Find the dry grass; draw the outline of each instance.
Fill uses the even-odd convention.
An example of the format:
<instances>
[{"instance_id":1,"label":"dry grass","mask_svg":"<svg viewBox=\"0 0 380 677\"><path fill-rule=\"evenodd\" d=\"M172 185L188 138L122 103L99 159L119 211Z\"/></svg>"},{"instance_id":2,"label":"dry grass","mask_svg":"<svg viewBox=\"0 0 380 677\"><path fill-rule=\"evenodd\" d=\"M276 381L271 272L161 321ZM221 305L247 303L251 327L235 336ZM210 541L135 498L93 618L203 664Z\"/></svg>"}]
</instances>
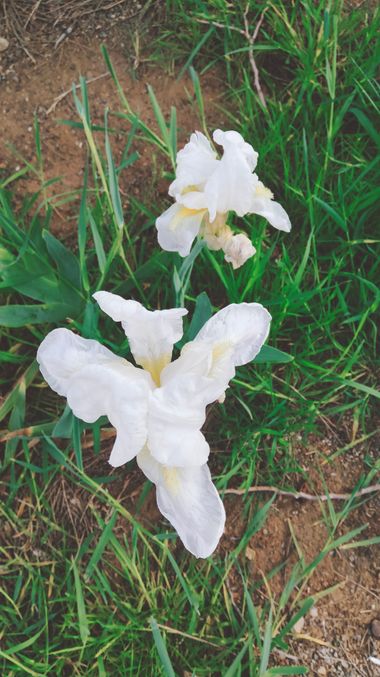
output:
<instances>
[{"instance_id":1,"label":"dry grass","mask_svg":"<svg viewBox=\"0 0 380 677\"><path fill-rule=\"evenodd\" d=\"M92 32L93 28L107 16L107 27L117 22L139 16L139 21L152 4L152 0L141 4L136 0L37 0L32 3L28 0L2 0L0 7L0 26L5 26L5 34L10 44L17 45L34 63L40 53L47 49L57 49L64 40L75 32ZM109 16L111 12L111 22Z\"/></svg>"}]
</instances>

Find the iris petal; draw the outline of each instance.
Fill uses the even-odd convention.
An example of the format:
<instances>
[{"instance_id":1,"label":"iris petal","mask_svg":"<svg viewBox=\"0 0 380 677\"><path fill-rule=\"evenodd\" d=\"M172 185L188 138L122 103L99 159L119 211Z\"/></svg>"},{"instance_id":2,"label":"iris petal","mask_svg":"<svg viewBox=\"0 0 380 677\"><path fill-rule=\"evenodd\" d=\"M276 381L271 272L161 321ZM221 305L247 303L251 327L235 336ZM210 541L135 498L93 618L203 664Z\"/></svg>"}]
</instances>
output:
<instances>
[{"instance_id":1,"label":"iris petal","mask_svg":"<svg viewBox=\"0 0 380 677\"><path fill-rule=\"evenodd\" d=\"M134 458L144 445L147 437L148 397L153 385L149 374L135 367L122 358L117 356L96 341L82 338L67 329L56 329L49 333L39 347L37 358L43 376L53 390L66 397L69 405L76 417L93 424L101 415L106 415L117 432L117 438L110 462L113 466L118 466Z\"/></svg>"},{"instance_id":2,"label":"iris petal","mask_svg":"<svg viewBox=\"0 0 380 677\"><path fill-rule=\"evenodd\" d=\"M291 228L291 223L288 215L282 206L277 202L269 198L263 197L254 197L251 201L249 212L262 216L274 227L285 232L290 232Z\"/></svg>"},{"instance_id":3,"label":"iris petal","mask_svg":"<svg viewBox=\"0 0 380 677\"><path fill-rule=\"evenodd\" d=\"M204 325L195 338L195 342L204 341L213 343L215 347L230 344L233 352L232 359L235 366L240 366L252 360L258 354L268 335L270 326L271 317L267 310L260 304L254 303L241 303L237 304L230 304L211 317Z\"/></svg>"},{"instance_id":4,"label":"iris petal","mask_svg":"<svg viewBox=\"0 0 380 677\"><path fill-rule=\"evenodd\" d=\"M157 218L156 223L159 244L165 251L176 251L183 257L187 256L190 252L192 244L200 229L205 213L203 209L197 209L189 208L181 204L175 203L168 208L164 213Z\"/></svg>"},{"instance_id":5,"label":"iris petal","mask_svg":"<svg viewBox=\"0 0 380 677\"><path fill-rule=\"evenodd\" d=\"M100 306L114 321L120 322L129 340L131 351L137 363L151 373L157 385L160 373L164 366L170 362L173 346L183 335L183 317L188 311L184 308L150 311L146 309L137 301L124 299L118 295L103 291L99 291L93 295Z\"/></svg>"},{"instance_id":6,"label":"iris petal","mask_svg":"<svg viewBox=\"0 0 380 677\"><path fill-rule=\"evenodd\" d=\"M157 500L158 508L174 527L185 547L196 557L205 558L212 554L217 546L224 529L225 519L225 511L217 490L212 482L210 472L207 465L183 468L165 466L157 463L146 446L137 458L138 465L150 480L156 484Z\"/></svg>"}]
</instances>

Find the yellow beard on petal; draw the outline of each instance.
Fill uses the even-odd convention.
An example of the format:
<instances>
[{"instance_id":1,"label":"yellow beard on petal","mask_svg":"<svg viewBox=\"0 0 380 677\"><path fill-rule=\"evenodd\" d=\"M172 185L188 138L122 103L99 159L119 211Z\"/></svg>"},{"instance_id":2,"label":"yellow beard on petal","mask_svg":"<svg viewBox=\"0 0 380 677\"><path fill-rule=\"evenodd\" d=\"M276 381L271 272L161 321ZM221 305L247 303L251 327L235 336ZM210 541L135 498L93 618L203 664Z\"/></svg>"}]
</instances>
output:
<instances>
[{"instance_id":1,"label":"yellow beard on petal","mask_svg":"<svg viewBox=\"0 0 380 677\"><path fill-rule=\"evenodd\" d=\"M212 362L211 367L209 371L208 376L212 378L217 375L218 366L220 369L220 364L219 364L228 353L231 353L232 347L232 343L229 341L220 341L215 344L212 351ZM218 399L219 403L223 403L225 398L225 392Z\"/></svg>"},{"instance_id":2,"label":"yellow beard on petal","mask_svg":"<svg viewBox=\"0 0 380 677\"><path fill-rule=\"evenodd\" d=\"M269 188L265 187L263 183L259 181L256 187L255 192L255 197L262 197L270 199L274 199L274 196L272 192Z\"/></svg>"},{"instance_id":3,"label":"yellow beard on petal","mask_svg":"<svg viewBox=\"0 0 380 677\"><path fill-rule=\"evenodd\" d=\"M150 373L155 384L160 388L160 376L162 371L171 361L171 353L167 354L164 354L155 359L141 358L136 358L136 362L146 371Z\"/></svg>"},{"instance_id":4,"label":"yellow beard on petal","mask_svg":"<svg viewBox=\"0 0 380 677\"><path fill-rule=\"evenodd\" d=\"M162 473L164 481L166 487L172 494L177 495L179 491L180 487L178 472L175 467L162 466Z\"/></svg>"},{"instance_id":5,"label":"yellow beard on petal","mask_svg":"<svg viewBox=\"0 0 380 677\"><path fill-rule=\"evenodd\" d=\"M222 341L215 343L215 344L212 351L212 361L214 362L224 357L227 352L231 349L232 345L233 344L229 341Z\"/></svg>"},{"instance_id":6,"label":"yellow beard on petal","mask_svg":"<svg viewBox=\"0 0 380 677\"><path fill-rule=\"evenodd\" d=\"M169 229L172 231L176 230L177 227L182 220L190 216L207 212L205 209L191 209L181 205L181 207L172 219L169 225Z\"/></svg>"}]
</instances>

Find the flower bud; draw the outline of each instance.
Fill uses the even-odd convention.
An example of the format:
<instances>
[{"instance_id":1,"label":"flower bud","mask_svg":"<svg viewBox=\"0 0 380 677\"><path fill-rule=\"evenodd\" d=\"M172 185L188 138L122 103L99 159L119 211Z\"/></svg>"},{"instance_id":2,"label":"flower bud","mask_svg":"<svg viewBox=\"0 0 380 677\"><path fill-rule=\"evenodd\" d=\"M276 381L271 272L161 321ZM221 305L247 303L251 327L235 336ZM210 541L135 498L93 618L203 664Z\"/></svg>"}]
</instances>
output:
<instances>
[{"instance_id":1,"label":"flower bud","mask_svg":"<svg viewBox=\"0 0 380 677\"><path fill-rule=\"evenodd\" d=\"M236 234L228 240L223 248L225 255L225 260L231 263L234 269L241 267L248 259L254 255L256 251L248 237L244 233Z\"/></svg>"}]
</instances>

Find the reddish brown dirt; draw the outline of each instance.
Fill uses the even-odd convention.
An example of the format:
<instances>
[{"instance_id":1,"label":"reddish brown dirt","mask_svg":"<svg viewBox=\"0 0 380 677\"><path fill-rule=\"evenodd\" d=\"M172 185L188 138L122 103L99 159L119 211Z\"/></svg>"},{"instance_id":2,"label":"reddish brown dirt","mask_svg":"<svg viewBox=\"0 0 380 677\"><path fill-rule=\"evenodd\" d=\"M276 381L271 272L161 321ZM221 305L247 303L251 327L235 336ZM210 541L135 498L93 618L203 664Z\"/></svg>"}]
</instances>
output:
<instances>
[{"instance_id":1,"label":"reddish brown dirt","mask_svg":"<svg viewBox=\"0 0 380 677\"><path fill-rule=\"evenodd\" d=\"M110 112L110 127L118 131L110 136L115 158L119 158L125 146L129 127L128 123L113 116L114 112L123 112L123 107L100 52L99 42L90 42L84 38L67 42L52 56L43 58L34 65L24 59L6 69L0 82L0 111L2 122L2 133L0 143L0 179L23 167L23 158L33 164L36 169L13 183L13 189L20 199L39 190L42 177L45 181L60 177L59 181L48 188L47 195L56 197L52 202L54 207L53 230L65 238L76 226L77 204L82 183L87 150L83 131L61 124L60 120L79 120L74 104L71 89L73 82L78 83L80 75L85 75L88 83L91 118L94 124L104 124L104 112L107 107ZM177 108L179 138L181 144L200 123L191 82L187 76L177 79L165 73L163 68L148 64L134 71L123 47L114 48L115 36L111 32L108 51L132 110L156 131L157 127L147 91L147 84L151 85L165 114L169 114L172 104ZM120 175L120 185L126 215L130 196L138 197L146 204L152 204L167 194L168 181L159 181L163 166L162 159L149 144L134 143L132 150L138 150L140 158ZM215 105L222 97L223 83L215 71L202 78L202 86L211 121L216 118ZM38 117L41 131L43 164L43 173L37 171L33 124L33 115ZM76 201L63 206L58 204L61 193L76 194ZM103 146L103 134L99 132L95 135L98 142ZM221 113L216 116L221 125Z\"/></svg>"},{"instance_id":2,"label":"reddish brown dirt","mask_svg":"<svg viewBox=\"0 0 380 677\"><path fill-rule=\"evenodd\" d=\"M275 654L276 664L302 663L310 668L310 674L349 677L360 675L379 675L378 669L368 662L369 656L380 656L380 640L373 637L371 630L372 620L380 618L380 563L378 546L358 548L336 548L326 555L316 568L305 585L301 599L311 595L317 595L334 586L338 586L327 595L317 600L314 607L296 629L290 654ZM250 541L244 553L252 584L264 576L268 581L268 591L276 604L301 553L307 566L326 546L332 526L328 504L278 496L272 506L264 526ZM337 493L350 493L365 470L365 459L377 459L379 439L358 446L329 464L327 460L336 448L336 441L332 436L324 439L310 437L307 446L295 443L296 456L308 479L297 489L313 494L323 494L327 491ZM374 494L351 512L335 534L335 539L361 525L367 525L366 530L349 541L367 539L379 534L380 495ZM229 550L236 535L243 532L246 526L241 517L241 503L232 495L227 498L227 531L221 546ZM231 572L231 591L237 602L242 595L240 579ZM259 607L268 595L264 587L255 600ZM336 514L344 507L344 501L333 501ZM283 564L280 572L270 578L271 570ZM292 615L300 607L294 606Z\"/></svg>"}]
</instances>

